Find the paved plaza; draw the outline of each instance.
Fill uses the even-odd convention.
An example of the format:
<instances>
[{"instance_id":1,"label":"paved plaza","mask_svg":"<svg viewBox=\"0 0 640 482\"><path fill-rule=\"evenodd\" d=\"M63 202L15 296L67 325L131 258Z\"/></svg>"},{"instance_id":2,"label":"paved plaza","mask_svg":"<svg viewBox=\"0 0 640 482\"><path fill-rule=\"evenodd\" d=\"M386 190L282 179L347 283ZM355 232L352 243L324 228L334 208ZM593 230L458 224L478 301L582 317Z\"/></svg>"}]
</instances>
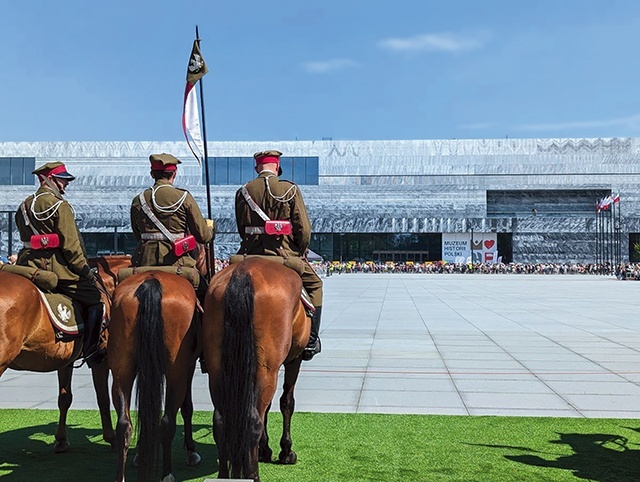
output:
<instances>
[{"instance_id":1,"label":"paved plaza","mask_svg":"<svg viewBox=\"0 0 640 482\"><path fill-rule=\"evenodd\" d=\"M380 274L343 274L325 278L325 299L321 334L323 353L304 365L296 393L296 411L367 413L387 413L640 418L640 282L619 281L611 277L581 275ZM16 407L56 409L56 375L8 371L0 378L0 408ZM84 367L74 373L74 409L97 409L90 374ZM212 410L206 376L197 372L194 384L195 410Z\"/></svg>"}]
</instances>

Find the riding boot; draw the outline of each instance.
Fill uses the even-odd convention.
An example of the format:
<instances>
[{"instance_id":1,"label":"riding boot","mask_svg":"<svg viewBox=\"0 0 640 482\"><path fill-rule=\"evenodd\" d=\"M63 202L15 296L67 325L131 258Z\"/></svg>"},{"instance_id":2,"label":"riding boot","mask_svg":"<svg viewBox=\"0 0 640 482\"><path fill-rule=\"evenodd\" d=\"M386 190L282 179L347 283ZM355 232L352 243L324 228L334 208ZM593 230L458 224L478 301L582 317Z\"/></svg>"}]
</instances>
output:
<instances>
[{"instance_id":1,"label":"riding boot","mask_svg":"<svg viewBox=\"0 0 640 482\"><path fill-rule=\"evenodd\" d=\"M304 361L309 361L316 355L321 352L321 342L319 337L319 333L321 320L322 306L315 307L315 311L311 320L311 329L308 344L302 353L301 356Z\"/></svg>"},{"instance_id":2,"label":"riding boot","mask_svg":"<svg viewBox=\"0 0 640 482\"><path fill-rule=\"evenodd\" d=\"M105 351L99 349L101 325L103 313L103 304L99 304L93 305L88 308L87 317L84 327L83 348L83 359L89 368L93 368L99 364L105 357Z\"/></svg>"}]
</instances>

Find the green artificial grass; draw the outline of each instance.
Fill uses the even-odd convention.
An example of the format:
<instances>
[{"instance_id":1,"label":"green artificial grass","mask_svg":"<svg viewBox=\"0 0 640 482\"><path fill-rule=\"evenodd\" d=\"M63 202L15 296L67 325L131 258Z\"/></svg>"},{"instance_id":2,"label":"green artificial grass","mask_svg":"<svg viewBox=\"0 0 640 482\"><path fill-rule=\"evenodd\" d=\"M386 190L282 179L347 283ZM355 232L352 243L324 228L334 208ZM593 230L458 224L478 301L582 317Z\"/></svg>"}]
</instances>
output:
<instances>
[{"instance_id":1,"label":"green artificial grass","mask_svg":"<svg viewBox=\"0 0 640 482\"><path fill-rule=\"evenodd\" d=\"M528 481L573 481L580 480L630 482L640 481L640 420L512 417L437 416L295 413L292 422L293 448L299 457L296 465L259 464L262 482L429 481L499 482ZM69 411L68 434L72 449L66 454L52 454L58 413L50 410L0 410L0 476L3 482L114 480L116 455L102 439L97 411ZM181 419L173 447L173 471L178 481L198 481L217 477L217 454L211 431L211 412L195 412L194 417L194 436L203 461L198 467L186 467L182 441ZM269 431L274 458L278 455L281 430L280 413L271 413L269 420ZM136 481L136 469L129 463L127 467L127 481Z\"/></svg>"}]
</instances>

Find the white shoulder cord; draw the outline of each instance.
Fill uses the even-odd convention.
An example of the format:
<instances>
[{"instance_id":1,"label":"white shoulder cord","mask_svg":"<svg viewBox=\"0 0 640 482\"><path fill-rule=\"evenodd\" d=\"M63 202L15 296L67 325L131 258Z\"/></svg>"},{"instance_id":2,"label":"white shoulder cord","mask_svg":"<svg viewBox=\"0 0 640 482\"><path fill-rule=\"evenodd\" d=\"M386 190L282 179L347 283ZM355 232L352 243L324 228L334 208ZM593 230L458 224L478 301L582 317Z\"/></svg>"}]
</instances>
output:
<instances>
[{"instance_id":1,"label":"white shoulder cord","mask_svg":"<svg viewBox=\"0 0 640 482\"><path fill-rule=\"evenodd\" d=\"M144 192L141 192L138 197L143 211L148 217L152 222L162 233L169 241L174 242L180 237L175 235L169 231L155 215L146 202L144 196Z\"/></svg>"},{"instance_id":2,"label":"white shoulder cord","mask_svg":"<svg viewBox=\"0 0 640 482\"><path fill-rule=\"evenodd\" d=\"M176 212L183 204L185 200L188 193L185 191L180 199L179 199L174 203L170 205L166 206L159 206L155 198L156 191L163 187L174 187L169 184L161 184L156 188L151 190L151 196L152 202L155 208L160 212L172 214Z\"/></svg>"},{"instance_id":3,"label":"white shoulder cord","mask_svg":"<svg viewBox=\"0 0 640 482\"><path fill-rule=\"evenodd\" d=\"M268 179L271 177L275 177L275 175L268 175L264 177L267 191L272 198L279 202L283 203L288 202L294 198L296 194L296 185L292 184L290 188L281 196L275 196L272 192L269 185Z\"/></svg>"},{"instance_id":4,"label":"white shoulder cord","mask_svg":"<svg viewBox=\"0 0 640 482\"><path fill-rule=\"evenodd\" d=\"M246 184L242 186L241 191L245 199L249 205L251 209L259 215L265 222L271 220L268 216L260 207L251 197L247 189Z\"/></svg>"},{"instance_id":5,"label":"white shoulder cord","mask_svg":"<svg viewBox=\"0 0 640 482\"><path fill-rule=\"evenodd\" d=\"M25 202L22 202L20 206L21 212L26 225L33 231L34 235L39 235L39 233L34 227L30 221L26 209Z\"/></svg>"},{"instance_id":6,"label":"white shoulder cord","mask_svg":"<svg viewBox=\"0 0 640 482\"><path fill-rule=\"evenodd\" d=\"M60 200L48 208L41 212L35 212L35 203L38 197L48 193L41 193L33 197L30 208L31 212L36 220L40 221L44 221L50 219L57 211L59 207L64 201ZM74 213L75 216L75 210Z\"/></svg>"}]
</instances>

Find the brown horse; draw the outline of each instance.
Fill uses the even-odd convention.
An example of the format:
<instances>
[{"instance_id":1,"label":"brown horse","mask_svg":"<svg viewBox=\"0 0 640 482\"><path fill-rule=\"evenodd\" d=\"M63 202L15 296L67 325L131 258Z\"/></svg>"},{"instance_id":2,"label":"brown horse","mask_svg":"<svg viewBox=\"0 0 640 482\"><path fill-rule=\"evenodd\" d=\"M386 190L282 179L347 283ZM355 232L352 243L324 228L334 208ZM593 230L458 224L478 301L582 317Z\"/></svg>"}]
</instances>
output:
<instances>
[{"instance_id":1,"label":"brown horse","mask_svg":"<svg viewBox=\"0 0 640 482\"><path fill-rule=\"evenodd\" d=\"M280 463L293 464L297 458L291 447L290 423L294 408L294 389L301 366L301 354L308 341L310 330L310 323L300 299L302 285L300 277L293 270L271 261L259 258L249 258L240 263L231 265L213 277L207 293L203 323L203 345L206 362L209 368L209 388L214 407L213 432L219 455L219 478L244 478L259 481L258 461L271 462L271 452L267 431L267 415L276 390L279 367L285 366L283 393L280 399L280 406L283 417L283 433L280 441L281 451L278 458Z\"/></svg>"},{"instance_id":2,"label":"brown horse","mask_svg":"<svg viewBox=\"0 0 640 482\"><path fill-rule=\"evenodd\" d=\"M108 356L113 377L112 396L118 419L116 428L117 482L124 481L126 459L132 435L130 410L132 389L136 377L137 420L139 436L137 460L139 468L138 480L144 482L152 478L157 459L158 440L163 448L162 481L173 481L171 462L171 445L176 429L176 413L181 407L185 431L185 445L188 452L187 464L194 465L200 462L192 436L192 411L191 387L196 362L200 348L198 344L198 327L194 320L196 305L195 291L189 281L175 274L159 271L150 271L133 275L120 283L116 288L109 331ZM164 395L164 416L161 410Z\"/></svg>"},{"instance_id":3,"label":"brown horse","mask_svg":"<svg viewBox=\"0 0 640 482\"><path fill-rule=\"evenodd\" d=\"M82 348L82 337L72 342L60 342L55 340L55 333L45 307L34 284L25 278L11 273L0 272L0 351L0 376L9 368L17 370L40 372L57 371L59 384L58 403L60 414L58 426L55 436L54 452L66 452L70 447L66 432L66 417L72 401L71 385L73 370L72 363L79 358ZM104 440L113 445L115 440L115 436L110 415L110 403L108 385L108 363L100 363L92 372L101 419ZM89 260L91 264L100 266L99 275L104 281L108 281L109 273L117 272L119 268L129 264L128 260L106 257ZM103 297L108 315L110 303Z\"/></svg>"}]
</instances>

